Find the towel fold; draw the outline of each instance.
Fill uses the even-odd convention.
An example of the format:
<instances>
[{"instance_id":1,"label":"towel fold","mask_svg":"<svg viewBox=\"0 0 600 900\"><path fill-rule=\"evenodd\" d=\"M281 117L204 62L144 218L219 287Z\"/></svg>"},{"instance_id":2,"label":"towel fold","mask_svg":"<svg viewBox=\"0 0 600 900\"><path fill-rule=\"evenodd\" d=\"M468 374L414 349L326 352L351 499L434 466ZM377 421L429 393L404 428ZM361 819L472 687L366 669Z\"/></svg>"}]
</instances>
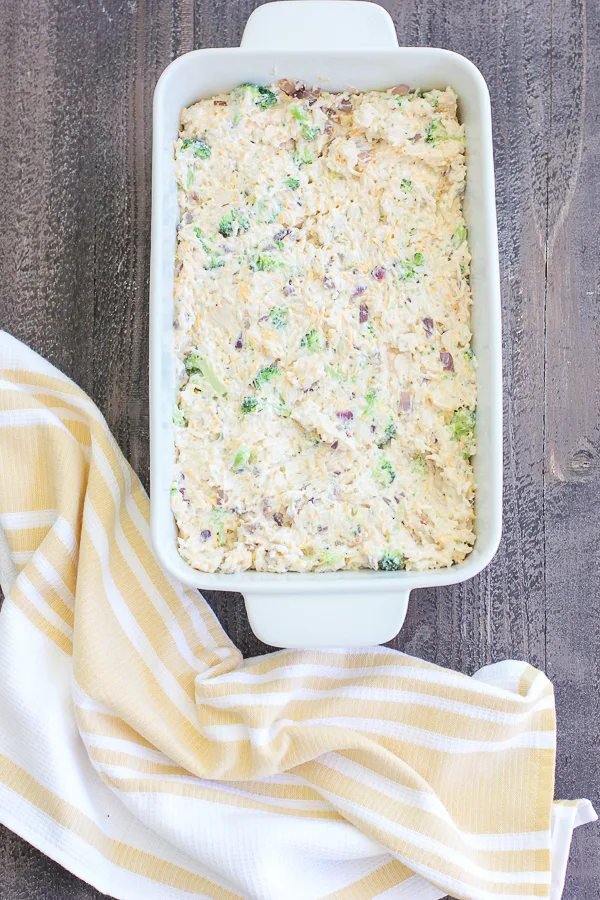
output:
<instances>
[{"instance_id":1,"label":"towel fold","mask_svg":"<svg viewBox=\"0 0 600 900\"><path fill-rule=\"evenodd\" d=\"M284 651L243 661L200 594L174 581L160 569L149 546L147 497L92 401L66 377L12 337L0 333L0 582L5 598L0 618L0 821L100 891L123 900L183 900L191 895L219 900L431 900L445 896L489 900L560 897L573 827L596 817L587 800L554 805L555 717L552 685L541 672L522 662L497 663L468 677L382 647L356 650Z\"/></svg>"}]
</instances>

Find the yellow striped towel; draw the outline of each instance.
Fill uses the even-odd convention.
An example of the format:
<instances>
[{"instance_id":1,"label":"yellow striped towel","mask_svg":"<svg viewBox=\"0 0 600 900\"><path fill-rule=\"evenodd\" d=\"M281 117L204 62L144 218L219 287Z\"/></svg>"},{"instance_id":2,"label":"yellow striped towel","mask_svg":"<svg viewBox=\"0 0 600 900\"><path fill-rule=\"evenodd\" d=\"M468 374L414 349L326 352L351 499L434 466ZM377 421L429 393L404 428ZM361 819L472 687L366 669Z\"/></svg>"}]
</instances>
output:
<instances>
[{"instance_id":1,"label":"yellow striped towel","mask_svg":"<svg viewBox=\"0 0 600 900\"><path fill-rule=\"evenodd\" d=\"M5 600L0 617L0 821L79 876L115 898L246 900L431 900L447 895L484 900L560 897L573 826L596 818L588 801L552 804L555 755L555 718L552 686L542 673L521 662L495 663L470 678L388 649L279 652L244 662L199 594L174 582L159 569L148 543L148 500L92 401L67 378L9 335L0 334L0 577Z\"/></svg>"}]
</instances>

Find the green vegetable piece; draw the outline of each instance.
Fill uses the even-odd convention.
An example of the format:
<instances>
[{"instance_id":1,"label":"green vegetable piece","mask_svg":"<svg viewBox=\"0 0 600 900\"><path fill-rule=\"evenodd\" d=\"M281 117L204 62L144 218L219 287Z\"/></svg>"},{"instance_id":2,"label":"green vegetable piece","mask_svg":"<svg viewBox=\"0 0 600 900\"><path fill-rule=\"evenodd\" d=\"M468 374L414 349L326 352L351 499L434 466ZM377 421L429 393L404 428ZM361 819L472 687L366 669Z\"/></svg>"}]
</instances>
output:
<instances>
[{"instance_id":1,"label":"green vegetable piece","mask_svg":"<svg viewBox=\"0 0 600 900\"><path fill-rule=\"evenodd\" d=\"M311 141L315 139L320 132L320 129L317 127L311 127L306 125L301 128L301 134L303 139Z\"/></svg>"},{"instance_id":2,"label":"green vegetable piece","mask_svg":"<svg viewBox=\"0 0 600 900\"><path fill-rule=\"evenodd\" d=\"M220 256L216 254L211 254L209 261L208 268L211 269L224 267L226 263L225 257Z\"/></svg>"},{"instance_id":3,"label":"green vegetable piece","mask_svg":"<svg viewBox=\"0 0 600 900\"><path fill-rule=\"evenodd\" d=\"M459 224L456 228L452 237L452 244L455 249L459 248L467 238L467 227L463 224Z\"/></svg>"},{"instance_id":4,"label":"green vegetable piece","mask_svg":"<svg viewBox=\"0 0 600 900\"><path fill-rule=\"evenodd\" d=\"M173 424L177 427L187 427L187 421L184 412L180 408L176 406L173 413Z\"/></svg>"},{"instance_id":5,"label":"green vegetable piece","mask_svg":"<svg viewBox=\"0 0 600 900\"><path fill-rule=\"evenodd\" d=\"M323 337L319 331L313 328L311 331L304 335L300 344L301 348L307 349L311 352L317 352L323 349L324 345L324 341Z\"/></svg>"},{"instance_id":6,"label":"green vegetable piece","mask_svg":"<svg viewBox=\"0 0 600 900\"><path fill-rule=\"evenodd\" d=\"M178 494L179 492L177 485L173 485L170 490L171 497L172 496L174 496Z\"/></svg>"},{"instance_id":7,"label":"green vegetable piece","mask_svg":"<svg viewBox=\"0 0 600 900\"><path fill-rule=\"evenodd\" d=\"M403 178L401 185L402 189L407 193L411 191L412 191L413 185L412 181L406 178Z\"/></svg>"},{"instance_id":8,"label":"green vegetable piece","mask_svg":"<svg viewBox=\"0 0 600 900\"><path fill-rule=\"evenodd\" d=\"M384 488L389 486L395 480L396 476L390 460L386 457L383 457L377 461L373 469L373 474L376 479Z\"/></svg>"},{"instance_id":9,"label":"green vegetable piece","mask_svg":"<svg viewBox=\"0 0 600 900\"><path fill-rule=\"evenodd\" d=\"M219 506L212 509L210 518L217 535L217 543L222 546L226 543L226 530L224 521L228 511Z\"/></svg>"},{"instance_id":10,"label":"green vegetable piece","mask_svg":"<svg viewBox=\"0 0 600 900\"><path fill-rule=\"evenodd\" d=\"M235 217L235 210L231 210L221 218L218 228L220 234L225 237L230 237L233 233Z\"/></svg>"},{"instance_id":11,"label":"green vegetable piece","mask_svg":"<svg viewBox=\"0 0 600 900\"><path fill-rule=\"evenodd\" d=\"M426 142L434 145L434 146L445 140L455 140L462 141L462 138L449 135L447 130L442 123L440 119L435 119L427 126L426 133Z\"/></svg>"},{"instance_id":12,"label":"green vegetable piece","mask_svg":"<svg viewBox=\"0 0 600 900\"><path fill-rule=\"evenodd\" d=\"M253 413L257 410L258 406L258 401L256 397L252 396L248 396L243 399L241 406L242 413L247 414Z\"/></svg>"},{"instance_id":13,"label":"green vegetable piece","mask_svg":"<svg viewBox=\"0 0 600 900\"><path fill-rule=\"evenodd\" d=\"M339 568L342 564L343 566L344 558L343 554L339 551L328 549L323 552L320 556L320 561L319 568L325 568L329 569L334 568Z\"/></svg>"},{"instance_id":14,"label":"green vegetable piece","mask_svg":"<svg viewBox=\"0 0 600 900\"><path fill-rule=\"evenodd\" d=\"M404 556L401 552L385 551L382 555L378 563L378 569L382 571L398 571L405 568L405 563Z\"/></svg>"},{"instance_id":15,"label":"green vegetable piece","mask_svg":"<svg viewBox=\"0 0 600 900\"><path fill-rule=\"evenodd\" d=\"M300 169L303 164L312 164L313 160L311 153L308 149L304 149L303 153L301 155L297 150L293 154L293 161L295 165Z\"/></svg>"},{"instance_id":16,"label":"green vegetable piece","mask_svg":"<svg viewBox=\"0 0 600 900\"><path fill-rule=\"evenodd\" d=\"M240 472L244 469L250 458L251 452L250 448L245 445L241 445L236 453L232 463L232 469L236 472Z\"/></svg>"},{"instance_id":17,"label":"green vegetable piece","mask_svg":"<svg viewBox=\"0 0 600 900\"><path fill-rule=\"evenodd\" d=\"M297 106L290 107L290 111L294 118L298 121L304 123L309 121L309 118L305 110Z\"/></svg>"},{"instance_id":18,"label":"green vegetable piece","mask_svg":"<svg viewBox=\"0 0 600 900\"><path fill-rule=\"evenodd\" d=\"M300 186L300 180L292 177L288 177L285 181L286 186L292 190L297 190Z\"/></svg>"},{"instance_id":19,"label":"green vegetable piece","mask_svg":"<svg viewBox=\"0 0 600 900\"><path fill-rule=\"evenodd\" d=\"M187 168L185 182L185 189L188 190L190 189L193 182L194 174L194 170L191 166Z\"/></svg>"},{"instance_id":20,"label":"green vegetable piece","mask_svg":"<svg viewBox=\"0 0 600 900\"><path fill-rule=\"evenodd\" d=\"M250 226L250 222L248 216L244 214L238 209L232 209L221 218L218 228L219 233L224 237L228 237L232 235L235 229L235 225L237 222L238 231L247 231Z\"/></svg>"},{"instance_id":21,"label":"green vegetable piece","mask_svg":"<svg viewBox=\"0 0 600 900\"><path fill-rule=\"evenodd\" d=\"M469 349L464 352L464 357L467 362L470 363L472 362L474 358L474 354L472 350Z\"/></svg>"},{"instance_id":22,"label":"green vegetable piece","mask_svg":"<svg viewBox=\"0 0 600 900\"><path fill-rule=\"evenodd\" d=\"M212 151L209 145L202 139L185 139L182 144L181 149L184 150L191 149L194 157L205 160L210 157Z\"/></svg>"},{"instance_id":23,"label":"green vegetable piece","mask_svg":"<svg viewBox=\"0 0 600 900\"><path fill-rule=\"evenodd\" d=\"M255 101L258 107L263 110L274 107L278 103L276 94L268 88L262 86L258 86L257 91L257 98Z\"/></svg>"},{"instance_id":24,"label":"green vegetable piece","mask_svg":"<svg viewBox=\"0 0 600 900\"><path fill-rule=\"evenodd\" d=\"M377 444L380 449L384 446L395 436L396 432L396 426L393 419L390 417L388 424L381 439Z\"/></svg>"},{"instance_id":25,"label":"green vegetable piece","mask_svg":"<svg viewBox=\"0 0 600 900\"><path fill-rule=\"evenodd\" d=\"M222 396L227 393L227 388L217 374L211 362L204 355L194 351L187 356L185 366L190 375L197 374L203 377L210 385L217 395Z\"/></svg>"},{"instance_id":26,"label":"green vegetable piece","mask_svg":"<svg viewBox=\"0 0 600 900\"><path fill-rule=\"evenodd\" d=\"M419 252L414 255L412 260L407 259L398 261L397 266L399 270L399 277L401 281L411 280L415 278L420 274L418 270L423 264L423 254Z\"/></svg>"},{"instance_id":27,"label":"green vegetable piece","mask_svg":"<svg viewBox=\"0 0 600 900\"><path fill-rule=\"evenodd\" d=\"M206 253L211 253L212 251L209 241L203 236L201 231L200 231L199 227L195 226L194 225L193 230L196 237L201 244Z\"/></svg>"},{"instance_id":28,"label":"green vegetable piece","mask_svg":"<svg viewBox=\"0 0 600 900\"><path fill-rule=\"evenodd\" d=\"M281 370L275 365L270 365L260 369L255 378L253 384L256 390L261 389L264 385L277 378L281 375Z\"/></svg>"},{"instance_id":29,"label":"green vegetable piece","mask_svg":"<svg viewBox=\"0 0 600 900\"><path fill-rule=\"evenodd\" d=\"M260 254L260 253L250 260L249 264L251 271L273 271L284 267L284 262L268 254Z\"/></svg>"},{"instance_id":30,"label":"green vegetable piece","mask_svg":"<svg viewBox=\"0 0 600 900\"><path fill-rule=\"evenodd\" d=\"M475 412L465 407L462 407L455 411L452 416L450 423L451 432L454 439L459 440L466 439L468 449L474 437L476 417Z\"/></svg>"},{"instance_id":31,"label":"green vegetable piece","mask_svg":"<svg viewBox=\"0 0 600 900\"><path fill-rule=\"evenodd\" d=\"M277 395L277 402L274 408L277 415L279 415L285 418L289 417L291 414L290 410L286 406L284 397L279 393Z\"/></svg>"},{"instance_id":32,"label":"green vegetable piece","mask_svg":"<svg viewBox=\"0 0 600 900\"><path fill-rule=\"evenodd\" d=\"M370 391L365 394L365 398L366 406L364 412L364 416L372 416L374 412L376 401L377 396L376 391Z\"/></svg>"},{"instance_id":33,"label":"green vegetable piece","mask_svg":"<svg viewBox=\"0 0 600 900\"><path fill-rule=\"evenodd\" d=\"M282 330L287 326L289 311L289 309L284 307L273 307L269 312L269 317L274 327L278 330Z\"/></svg>"},{"instance_id":34,"label":"green vegetable piece","mask_svg":"<svg viewBox=\"0 0 600 900\"><path fill-rule=\"evenodd\" d=\"M197 373L203 374L201 365L202 359L201 355L194 351L191 351L186 358L185 363L185 367L188 373L192 374Z\"/></svg>"},{"instance_id":35,"label":"green vegetable piece","mask_svg":"<svg viewBox=\"0 0 600 900\"><path fill-rule=\"evenodd\" d=\"M250 83L245 83L238 86L236 93L243 93L248 92L254 102L260 109L265 110L276 105L278 101L275 93L266 87Z\"/></svg>"}]
</instances>

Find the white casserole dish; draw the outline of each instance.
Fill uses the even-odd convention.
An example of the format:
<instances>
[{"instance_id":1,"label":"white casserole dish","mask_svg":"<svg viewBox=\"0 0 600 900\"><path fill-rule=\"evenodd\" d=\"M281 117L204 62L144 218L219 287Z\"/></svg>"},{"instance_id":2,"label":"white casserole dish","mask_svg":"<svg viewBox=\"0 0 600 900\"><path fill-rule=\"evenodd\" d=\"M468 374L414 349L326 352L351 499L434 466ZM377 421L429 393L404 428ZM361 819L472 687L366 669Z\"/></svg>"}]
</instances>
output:
<instances>
[{"instance_id":1,"label":"white casserole dish","mask_svg":"<svg viewBox=\"0 0 600 900\"><path fill-rule=\"evenodd\" d=\"M153 179L150 320L151 530L155 552L163 568L183 582L200 588L243 593L252 630L263 642L280 647L359 646L385 642L393 637L403 624L411 589L457 583L473 577L487 565L496 552L501 533L502 463L501 320L490 101L486 83L477 68L463 56L439 48L399 48L390 14L375 4L353 0L291 0L261 5L249 18L240 48L199 50L186 54L169 65L158 82L154 97ZM204 574L192 568L178 555L176 527L170 506L174 456L172 414L176 393L173 347L173 287L176 228L179 218L173 156L181 109L200 99L233 89L238 83L251 82L268 85L284 76L336 91L351 87L361 90L383 89L402 82L425 89L453 87L459 95L459 116L467 131L467 183L465 210L472 256L473 346L478 362L477 454L474 463L477 484L475 548L463 563L445 569L423 572L344 571L331 573L270 573Z\"/></svg>"}]
</instances>

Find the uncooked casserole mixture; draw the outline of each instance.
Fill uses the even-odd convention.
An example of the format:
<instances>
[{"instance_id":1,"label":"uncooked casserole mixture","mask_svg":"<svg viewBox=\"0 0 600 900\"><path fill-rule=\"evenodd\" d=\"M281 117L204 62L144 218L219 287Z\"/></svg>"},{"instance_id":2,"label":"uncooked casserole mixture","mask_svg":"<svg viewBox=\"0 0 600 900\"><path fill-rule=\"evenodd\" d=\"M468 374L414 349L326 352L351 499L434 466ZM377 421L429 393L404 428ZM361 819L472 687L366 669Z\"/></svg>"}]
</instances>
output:
<instances>
[{"instance_id":1,"label":"uncooked casserole mixture","mask_svg":"<svg viewBox=\"0 0 600 900\"><path fill-rule=\"evenodd\" d=\"M248 84L183 110L175 154L181 221L178 229L175 289L175 345L179 391L174 415L176 459L172 497L182 558L204 573L253 569L273 572L369 568L421 570L447 566L463 560L473 546L475 363L470 347L469 251L462 205L465 183L465 144L453 90L420 92L401 85L386 91L329 93L284 80L269 88Z\"/></svg>"}]
</instances>

